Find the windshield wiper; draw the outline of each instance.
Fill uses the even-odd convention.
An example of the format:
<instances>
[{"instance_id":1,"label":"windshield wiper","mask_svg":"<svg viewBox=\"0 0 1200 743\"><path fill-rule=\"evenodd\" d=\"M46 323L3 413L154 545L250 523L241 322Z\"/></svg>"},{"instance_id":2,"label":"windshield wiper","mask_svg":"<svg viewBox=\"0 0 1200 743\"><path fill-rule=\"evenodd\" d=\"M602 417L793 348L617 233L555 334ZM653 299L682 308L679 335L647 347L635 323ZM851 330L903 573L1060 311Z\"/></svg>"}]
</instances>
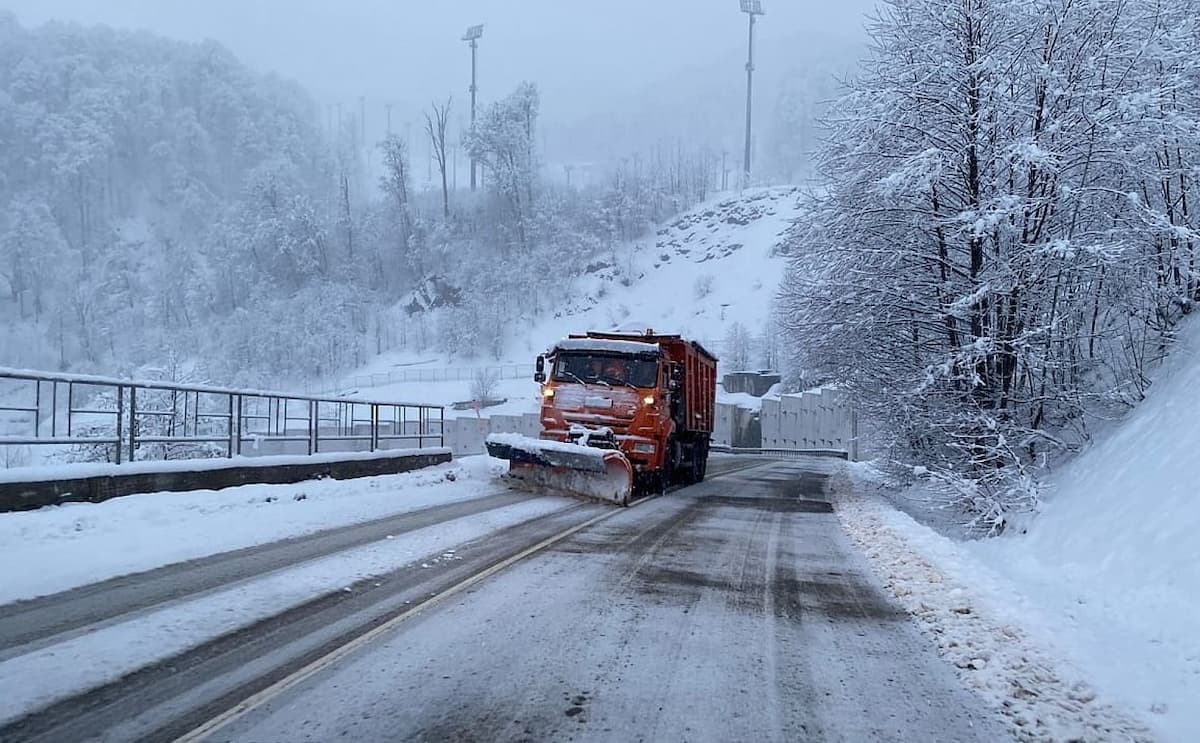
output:
<instances>
[{"instance_id":1,"label":"windshield wiper","mask_svg":"<svg viewBox=\"0 0 1200 743\"><path fill-rule=\"evenodd\" d=\"M632 388L637 389L637 387L631 383L626 380L611 375L606 378L613 380L615 383ZM611 387L612 385L607 382L604 383L607 384Z\"/></svg>"},{"instance_id":2,"label":"windshield wiper","mask_svg":"<svg viewBox=\"0 0 1200 743\"><path fill-rule=\"evenodd\" d=\"M568 376L572 378L581 385L586 384L579 376L574 373L569 371L564 370L559 372L559 374L564 376Z\"/></svg>"}]
</instances>

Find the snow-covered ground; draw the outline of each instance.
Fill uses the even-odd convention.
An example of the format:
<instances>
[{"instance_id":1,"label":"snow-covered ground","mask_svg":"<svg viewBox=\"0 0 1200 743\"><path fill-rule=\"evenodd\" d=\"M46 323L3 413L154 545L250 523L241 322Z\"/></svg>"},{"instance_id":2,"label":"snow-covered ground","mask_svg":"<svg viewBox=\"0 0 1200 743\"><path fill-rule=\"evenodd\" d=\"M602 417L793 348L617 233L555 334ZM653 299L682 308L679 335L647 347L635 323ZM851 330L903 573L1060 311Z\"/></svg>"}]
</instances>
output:
<instances>
[{"instance_id":1,"label":"snow-covered ground","mask_svg":"<svg viewBox=\"0 0 1200 743\"><path fill-rule=\"evenodd\" d=\"M1021 585L1022 592L1050 615L1058 629L1058 640L1101 689L1125 699L1174 741L1200 740L1200 472L1200 323L1193 322L1184 330L1144 401L1128 417L1055 474L1043 510L1029 525L1026 533L970 545L971 554Z\"/></svg>"},{"instance_id":2,"label":"snow-covered ground","mask_svg":"<svg viewBox=\"0 0 1200 743\"><path fill-rule=\"evenodd\" d=\"M1008 721L1012 734L1021 741L1148 741L1156 739L1147 724L1150 710L1134 710L1119 692L1092 684L1092 674L1075 663L1060 642L1062 630L1056 617L1025 597L1018 586L992 571L973 556L967 544L948 539L877 497L848 495L840 500L837 513L850 539L862 550L887 590L917 621L936 644L943 657L958 669L959 677ZM870 468L852 464L857 492L869 491Z\"/></svg>"},{"instance_id":3,"label":"snow-covered ground","mask_svg":"<svg viewBox=\"0 0 1200 743\"><path fill-rule=\"evenodd\" d=\"M431 561L456 560L456 547L504 528L570 507L575 502L567 498L542 497L427 527L374 544L346 551L182 602L170 604L128 620L111 624L0 663L0 688L7 690L0 698L0 724L42 706L124 676L140 668L302 604L324 594L339 591L361 579L385 574L408 565L430 567L421 559L436 555ZM135 525L124 521L127 543L141 537L157 541L154 518ZM425 502L462 495L448 483L423 489ZM190 519L193 527L219 545L222 541L220 530L207 531L199 519ZM353 506L372 499L351 497ZM109 552L99 552L94 556L102 562ZM409 486L420 492L420 485L410 480ZM327 510L328 524L337 521ZM234 503L234 510L247 514Z\"/></svg>"},{"instance_id":4,"label":"snow-covered ground","mask_svg":"<svg viewBox=\"0 0 1200 743\"><path fill-rule=\"evenodd\" d=\"M432 375L438 368L497 365L530 365L537 355L568 334L592 330L654 331L678 334L715 345L724 341L731 326L738 322L753 336L763 335L787 258L780 250L786 231L803 210L800 191L791 187L751 189L741 194L720 196L665 224L655 236L634 243L627 248L636 280L625 286L603 271L580 282L575 304L524 331L504 349L500 359L432 359L430 352L388 352L344 376L366 382L373 375L382 375L417 363ZM376 399L445 405L470 399L471 381L458 381L352 385L339 391ZM485 409L481 415L518 414L537 411L537 385L530 379L507 379L500 382L494 397L508 399L505 405ZM477 415L474 411L446 410L447 417Z\"/></svg>"},{"instance_id":5,"label":"snow-covered ground","mask_svg":"<svg viewBox=\"0 0 1200 743\"><path fill-rule=\"evenodd\" d=\"M990 669L1001 662L1000 679L972 670L963 674L1002 700L1007 677L1038 680L1040 700L1006 700L1034 715L1097 713L1093 694L1139 718L1161 739L1188 742L1200 739L1200 514L1200 417L1200 322L1185 329L1144 401L1125 420L1106 426L1091 446L1059 469L1049 480L1044 508L1021 529L992 540L956 541L942 537L890 507L866 501L844 515L847 530L857 535L904 603L927 623L940 642L953 637L958 644L945 650L958 664L978 653ZM948 612L947 600L987 606L992 629L963 628L967 620ZM1048 695L1055 704L1047 710L1040 706ZM1091 739L1112 737L1093 731ZM1096 719L1112 721L1109 711Z\"/></svg>"},{"instance_id":6,"label":"snow-covered ground","mask_svg":"<svg viewBox=\"0 0 1200 743\"><path fill-rule=\"evenodd\" d=\"M222 490L133 495L97 504L69 504L27 512L0 514L0 540L10 565L36 566L36 570L10 570L0 584L0 603L49 594L120 575L379 518L439 504L479 497L496 490L493 468L504 466L484 457L472 457L415 472L345 481L322 480L290 485L249 485Z\"/></svg>"}]
</instances>

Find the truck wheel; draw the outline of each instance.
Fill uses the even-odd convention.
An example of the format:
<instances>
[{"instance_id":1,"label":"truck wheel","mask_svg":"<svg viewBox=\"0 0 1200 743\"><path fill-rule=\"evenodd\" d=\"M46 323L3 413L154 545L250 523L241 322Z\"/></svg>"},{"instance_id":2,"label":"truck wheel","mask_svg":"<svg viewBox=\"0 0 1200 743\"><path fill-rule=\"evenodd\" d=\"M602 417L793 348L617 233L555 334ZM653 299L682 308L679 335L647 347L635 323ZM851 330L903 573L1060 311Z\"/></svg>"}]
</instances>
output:
<instances>
[{"instance_id":1,"label":"truck wheel","mask_svg":"<svg viewBox=\"0 0 1200 743\"><path fill-rule=\"evenodd\" d=\"M695 444L692 448L689 464L688 474L689 484L695 484L701 482L704 476L702 471L703 463L703 452L701 444Z\"/></svg>"},{"instance_id":2,"label":"truck wheel","mask_svg":"<svg viewBox=\"0 0 1200 743\"><path fill-rule=\"evenodd\" d=\"M664 488L676 482L680 482L683 474L682 467L681 445L677 438L671 437L668 442L668 449L664 464L663 476Z\"/></svg>"},{"instance_id":3,"label":"truck wheel","mask_svg":"<svg viewBox=\"0 0 1200 743\"><path fill-rule=\"evenodd\" d=\"M699 481L699 445L695 444L691 444L686 447L686 455L682 455L677 479L681 484L690 485Z\"/></svg>"}]
</instances>

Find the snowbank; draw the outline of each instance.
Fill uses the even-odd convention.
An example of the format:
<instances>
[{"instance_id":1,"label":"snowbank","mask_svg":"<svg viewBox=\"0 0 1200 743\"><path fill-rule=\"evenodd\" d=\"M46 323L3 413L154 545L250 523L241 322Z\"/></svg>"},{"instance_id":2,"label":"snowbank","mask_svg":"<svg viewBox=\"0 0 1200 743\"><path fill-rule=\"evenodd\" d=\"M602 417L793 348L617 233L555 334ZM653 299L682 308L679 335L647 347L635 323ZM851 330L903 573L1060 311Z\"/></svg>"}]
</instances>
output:
<instances>
[{"instance_id":1,"label":"snowbank","mask_svg":"<svg viewBox=\"0 0 1200 743\"><path fill-rule=\"evenodd\" d=\"M1017 588L982 565L963 545L940 535L878 499L849 495L839 499L837 513L847 534L865 554L886 589L917 621L945 659L957 667L960 678L1006 719L1017 741L1151 741L1154 737L1143 721L1126 710L1117 695L1093 688L1089 674L1071 663L1058 642L1062 634L1056 619L1024 600ZM851 465L852 472L861 475L861 468Z\"/></svg>"},{"instance_id":2,"label":"snowbank","mask_svg":"<svg viewBox=\"0 0 1200 743\"><path fill-rule=\"evenodd\" d=\"M1200 362L1200 322L1187 326L1145 400L1128 418L1055 474L1043 512L1030 524L1027 533L973 545L973 553L1022 585L1024 591L1039 605L1053 613L1063 644L1104 690L1121 696L1142 712L1151 712L1157 728L1172 740L1189 741L1200 737L1200 556Z\"/></svg>"},{"instance_id":3,"label":"snowbank","mask_svg":"<svg viewBox=\"0 0 1200 743\"><path fill-rule=\"evenodd\" d=\"M107 463L71 463L0 470L0 483L20 483L178 472L202 472L238 468L265 468L296 465L308 465L349 461L371 461L405 456L449 454L451 450L440 446L421 449L390 449L371 452L328 452L309 455L295 455L254 457L242 456L205 459L142 461L119 464Z\"/></svg>"},{"instance_id":4,"label":"snowbank","mask_svg":"<svg viewBox=\"0 0 1200 743\"><path fill-rule=\"evenodd\" d=\"M250 485L222 490L134 495L97 504L72 504L19 513L0 514L0 540L10 565L33 566L37 569L9 571L0 587L0 604L61 591L116 576L355 523L359 523L438 504L471 499L497 491L491 470L503 471L502 465L484 457L473 457L416 472L346 481L325 480L288 485Z\"/></svg>"},{"instance_id":5,"label":"snowbank","mask_svg":"<svg viewBox=\"0 0 1200 743\"><path fill-rule=\"evenodd\" d=\"M7 690L0 698L0 725L39 707L108 682L220 636L281 613L321 595L349 589L356 581L388 573L406 566L429 568L437 562L460 559L461 546L507 527L571 507L572 500L544 496L498 509L456 519L341 553L176 603L167 604L153 611L107 625L0 663L0 688Z\"/></svg>"}]
</instances>

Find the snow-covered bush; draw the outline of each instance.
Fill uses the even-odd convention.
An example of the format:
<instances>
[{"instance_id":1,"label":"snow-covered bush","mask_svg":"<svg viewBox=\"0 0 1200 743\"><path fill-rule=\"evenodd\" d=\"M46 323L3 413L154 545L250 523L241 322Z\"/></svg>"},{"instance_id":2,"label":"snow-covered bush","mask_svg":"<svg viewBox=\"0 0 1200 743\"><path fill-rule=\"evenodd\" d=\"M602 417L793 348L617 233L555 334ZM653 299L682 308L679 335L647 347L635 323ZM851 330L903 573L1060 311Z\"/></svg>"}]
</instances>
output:
<instances>
[{"instance_id":1,"label":"snow-covered bush","mask_svg":"<svg viewBox=\"0 0 1200 743\"><path fill-rule=\"evenodd\" d=\"M472 381L470 394L473 401L482 402L492 401L500 382L500 374L498 369L494 367L482 367L475 371Z\"/></svg>"}]
</instances>

